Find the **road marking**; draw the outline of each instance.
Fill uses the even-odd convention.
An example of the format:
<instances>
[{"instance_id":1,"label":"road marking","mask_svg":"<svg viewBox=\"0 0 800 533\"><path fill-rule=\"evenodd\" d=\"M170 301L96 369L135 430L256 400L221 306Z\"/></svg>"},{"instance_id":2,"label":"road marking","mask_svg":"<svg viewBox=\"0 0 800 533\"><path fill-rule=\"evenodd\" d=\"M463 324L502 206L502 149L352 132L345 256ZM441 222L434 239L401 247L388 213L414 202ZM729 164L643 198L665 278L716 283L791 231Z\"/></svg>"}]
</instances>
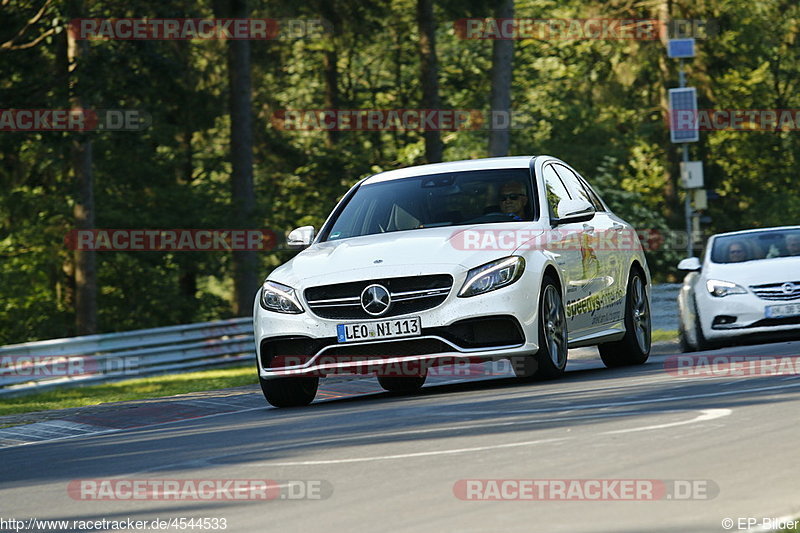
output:
<instances>
[{"instance_id":1,"label":"road marking","mask_svg":"<svg viewBox=\"0 0 800 533\"><path fill-rule=\"evenodd\" d=\"M800 387L800 382L796 382L772 386L733 390L721 392L639 400L632 400L620 402L610 402L585 405L573 405L566 409L561 407L537 409L493 412L502 415L557 412L569 412L575 410L584 410L618 406L659 403L692 399L726 396L758 392L772 391ZM239 414L252 411L266 411L271 409L265 404L263 407L258 407L205 415L179 420L168 421L127 428L117 428L99 431L16 444L4 445L0 449L7 449L22 446L30 446L85 437L92 437L114 433L153 428L170 424L177 424L196 421L214 417ZM436 412L436 406L425 408L435 415L460 416L479 415L483 416L494 413L486 410L480 411ZM591 389L577 392L592 393ZM15 428L22 428L25 426L15 426ZM512 395L518 393L508 393Z\"/></svg>"},{"instance_id":2,"label":"road marking","mask_svg":"<svg viewBox=\"0 0 800 533\"><path fill-rule=\"evenodd\" d=\"M702 410L702 414L691 420L639 427L621 430L608 431L601 433L606 435L627 433L650 430L667 428L672 427L699 422L712 420L726 416L728 416L732 413L732 409L708 409Z\"/></svg>"},{"instance_id":3,"label":"road marking","mask_svg":"<svg viewBox=\"0 0 800 533\"><path fill-rule=\"evenodd\" d=\"M302 466L353 463L375 461L402 459L417 457L457 454L509 448L533 445L567 440L570 438L554 438L550 439L542 439L513 443L508 443L468 448L463 448L401 454L343 459L309 461L283 462L253 463L249 466Z\"/></svg>"},{"instance_id":4,"label":"road marking","mask_svg":"<svg viewBox=\"0 0 800 533\"><path fill-rule=\"evenodd\" d=\"M557 408L550 408L519 410L491 411L487 410L477 411L440 412L432 411L433 414L452 416L459 415L482 415L493 414L500 415L541 413L596 409L603 407L609 407L669 402L675 401L733 395L754 392L760 392L791 388L800 387L800 383L780 385L730 391L658 398L639 400L634 400L615 402L596 403L587 405L572 405L569 409Z\"/></svg>"},{"instance_id":5,"label":"road marking","mask_svg":"<svg viewBox=\"0 0 800 533\"><path fill-rule=\"evenodd\" d=\"M513 443L506 443L467 448L462 448L366 457L283 462L267 462L251 463L251 466L309 466L353 463L390 460L476 452L532 445L548 442L554 442L574 439L577 437L565 437L561 438L543 439ZM711 420L730 415L733 411L729 409L708 409L702 410L702 414L689 420L604 432L600 434L615 434L660 429ZM387 436L436 431L445 431L445 428L403 432L397 432L355 437L344 437L337 439L326 439L325 443L329 443L344 440L356 441L366 438L385 437ZM573 417L564 418L568 420L590 418L604 418L624 416L631 413L618 414L613 412L604 415ZM527 422L511 422L507 423L482 425L459 426L454 429L468 429L478 427L489 427L501 425L521 425ZM288 445L280 447L263 449L266 452L279 451L280 449L291 448L297 449L297 445ZM557 421L555 418L545 420L529 421L526 423L541 423ZM221 457L214 457L212 461ZM642 414L635 412L632 414Z\"/></svg>"}]
</instances>

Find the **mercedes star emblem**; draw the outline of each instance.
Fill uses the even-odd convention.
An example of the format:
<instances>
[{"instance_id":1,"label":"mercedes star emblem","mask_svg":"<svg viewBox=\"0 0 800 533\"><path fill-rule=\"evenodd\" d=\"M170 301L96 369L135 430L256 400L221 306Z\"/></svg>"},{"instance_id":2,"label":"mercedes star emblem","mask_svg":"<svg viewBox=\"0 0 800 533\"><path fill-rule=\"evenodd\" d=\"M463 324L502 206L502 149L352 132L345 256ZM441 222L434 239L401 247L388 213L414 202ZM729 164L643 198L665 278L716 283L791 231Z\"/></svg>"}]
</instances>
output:
<instances>
[{"instance_id":1,"label":"mercedes star emblem","mask_svg":"<svg viewBox=\"0 0 800 533\"><path fill-rule=\"evenodd\" d=\"M375 316L379 316L385 313L391 305L391 296L386 288L376 283L365 288L361 293L360 300L362 307L366 313Z\"/></svg>"}]
</instances>

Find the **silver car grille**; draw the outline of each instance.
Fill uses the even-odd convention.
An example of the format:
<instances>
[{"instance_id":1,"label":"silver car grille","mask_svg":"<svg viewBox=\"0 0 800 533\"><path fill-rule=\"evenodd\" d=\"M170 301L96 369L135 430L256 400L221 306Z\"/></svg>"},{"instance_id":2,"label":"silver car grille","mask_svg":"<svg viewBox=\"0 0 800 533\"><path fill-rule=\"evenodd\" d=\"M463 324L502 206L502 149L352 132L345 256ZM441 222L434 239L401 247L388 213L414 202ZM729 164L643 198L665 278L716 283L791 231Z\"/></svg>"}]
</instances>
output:
<instances>
[{"instance_id":1,"label":"silver car grille","mask_svg":"<svg viewBox=\"0 0 800 533\"><path fill-rule=\"evenodd\" d=\"M777 300L781 301L792 300L800 298L800 281L795 281L791 282L785 282L757 285L750 287L754 294L763 299L768 300Z\"/></svg>"},{"instance_id":2,"label":"silver car grille","mask_svg":"<svg viewBox=\"0 0 800 533\"><path fill-rule=\"evenodd\" d=\"M452 276L445 274L407 277L377 279L308 288L304 293L311 312L323 318L336 319L374 319L379 317L368 315L361 306L360 295L363 289L372 284L379 284L385 287L391 295L391 307L379 318L386 318L426 310L437 306L444 302L450 292L453 282Z\"/></svg>"}]
</instances>

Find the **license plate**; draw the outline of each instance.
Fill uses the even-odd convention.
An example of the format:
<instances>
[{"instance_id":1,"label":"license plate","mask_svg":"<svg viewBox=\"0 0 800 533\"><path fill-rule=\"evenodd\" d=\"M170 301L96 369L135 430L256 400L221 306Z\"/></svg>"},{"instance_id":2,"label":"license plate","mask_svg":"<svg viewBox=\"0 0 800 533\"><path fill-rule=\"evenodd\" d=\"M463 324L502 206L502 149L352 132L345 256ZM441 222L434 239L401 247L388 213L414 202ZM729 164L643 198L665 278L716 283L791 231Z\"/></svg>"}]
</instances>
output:
<instances>
[{"instance_id":1,"label":"license plate","mask_svg":"<svg viewBox=\"0 0 800 533\"><path fill-rule=\"evenodd\" d=\"M409 318L373 322L342 324L337 324L337 337L339 343L350 342L366 341L390 338L417 336L421 335L421 322L419 317L411 317Z\"/></svg>"},{"instance_id":2,"label":"license plate","mask_svg":"<svg viewBox=\"0 0 800 533\"><path fill-rule=\"evenodd\" d=\"M788 304L784 305L767 306L765 312L766 318L779 318L796 316L800 316L800 304Z\"/></svg>"}]
</instances>

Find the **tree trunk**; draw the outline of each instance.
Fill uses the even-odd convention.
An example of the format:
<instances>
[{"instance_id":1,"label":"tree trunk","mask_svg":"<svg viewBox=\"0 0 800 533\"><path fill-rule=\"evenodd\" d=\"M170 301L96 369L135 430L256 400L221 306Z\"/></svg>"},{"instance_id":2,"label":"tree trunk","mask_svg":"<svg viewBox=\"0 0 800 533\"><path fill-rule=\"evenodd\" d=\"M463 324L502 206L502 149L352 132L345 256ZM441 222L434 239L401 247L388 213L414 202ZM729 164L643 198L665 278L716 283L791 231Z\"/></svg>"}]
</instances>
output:
<instances>
[{"instance_id":1,"label":"tree trunk","mask_svg":"<svg viewBox=\"0 0 800 533\"><path fill-rule=\"evenodd\" d=\"M679 144L673 144L670 139L670 132L668 126L663 137L666 146L667 162L665 168L664 185L662 190L665 201L662 213L671 224L680 224L682 221L683 207L680 203L677 194L679 175L679 165L681 158ZM664 48L658 59L659 69L662 78L658 88L659 92L659 102L663 116L667 117L667 125L670 122L667 85L672 81L669 62L675 60L667 58L666 49L668 37L663 31L660 38ZM670 21L671 4L670 0L660 0L656 9L656 18L663 21Z\"/></svg>"},{"instance_id":2,"label":"tree trunk","mask_svg":"<svg viewBox=\"0 0 800 533\"><path fill-rule=\"evenodd\" d=\"M87 133L71 133L70 150L70 163L75 181L76 189L75 203L73 209L76 229L81 230L93 229L95 224L95 214L92 167L92 143ZM74 250L74 261L76 332L79 335L93 334L97 332L97 288L95 251L90 250ZM86 41L77 41L71 33L67 30L66 62L68 73L69 104L71 109L78 110L83 109L81 80L81 70L84 65L84 57L87 51ZM70 19L82 17L84 13L83 0L70 0L67 5Z\"/></svg>"},{"instance_id":3,"label":"tree trunk","mask_svg":"<svg viewBox=\"0 0 800 533\"><path fill-rule=\"evenodd\" d=\"M253 147L251 95L250 40L228 40L228 54L229 104L231 119L231 154L232 172L231 177L233 216L234 225L238 228L254 229L255 200L253 178ZM253 303L259 284L256 251L233 251L233 266L234 288L233 311L236 316L248 316L252 314ZM219 0L214 3L217 17L244 18L249 17L249 9L246 0Z\"/></svg>"},{"instance_id":4,"label":"tree trunk","mask_svg":"<svg viewBox=\"0 0 800 533\"><path fill-rule=\"evenodd\" d=\"M438 71L435 37L435 23L433 9L433 0L417 0L417 18L419 33L419 48L421 64L422 108L432 110L439 110L441 106L439 96ZM431 163L443 161L443 147L439 130L428 130L423 133L425 141L425 154L427 162Z\"/></svg>"},{"instance_id":5,"label":"tree trunk","mask_svg":"<svg viewBox=\"0 0 800 533\"><path fill-rule=\"evenodd\" d=\"M324 108L334 110L339 109L340 103L338 57L338 44L337 39L341 26L335 0L323 0L320 4L320 11L324 19L332 23L333 29L328 48L323 52L323 79L325 88L324 97ZM326 146L332 148L338 143L340 132L333 129L328 129L326 139Z\"/></svg>"},{"instance_id":6,"label":"tree trunk","mask_svg":"<svg viewBox=\"0 0 800 533\"><path fill-rule=\"evenodd\" d=\"M490 123L488 152L490 157L509 155L510 143L510 128L512 68L514 45L513 40L497 39L493 41L492 56L490 108ZM495 18L512 18L514 14L514 0L500 0L495 7Z\"/></svg>"}]
</instances>

